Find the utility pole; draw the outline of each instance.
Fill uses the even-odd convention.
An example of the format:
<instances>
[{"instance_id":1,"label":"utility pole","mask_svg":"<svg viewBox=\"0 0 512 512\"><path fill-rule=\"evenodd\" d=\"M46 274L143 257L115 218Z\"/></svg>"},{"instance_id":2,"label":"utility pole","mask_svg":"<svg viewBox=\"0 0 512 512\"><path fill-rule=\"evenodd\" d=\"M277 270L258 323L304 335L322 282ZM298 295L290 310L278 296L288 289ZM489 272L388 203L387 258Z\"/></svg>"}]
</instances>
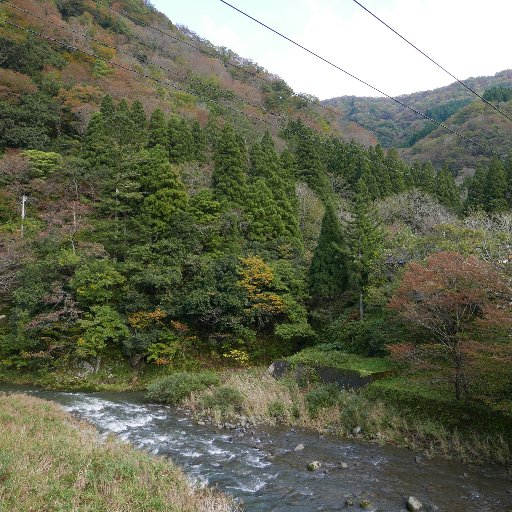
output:
<instances>
[{"instance_id":1,"label":"utility pole","mask_svg":"<svg viewBox=\"0 0 512 512\"><path fill-rule=\"evenodd\" d=\"M26 204L28 199L26 195L24 194L22 195L21 204L21 236L23 236L24 232L24 222L26 215Z\"/></svg>"}]
</instances>

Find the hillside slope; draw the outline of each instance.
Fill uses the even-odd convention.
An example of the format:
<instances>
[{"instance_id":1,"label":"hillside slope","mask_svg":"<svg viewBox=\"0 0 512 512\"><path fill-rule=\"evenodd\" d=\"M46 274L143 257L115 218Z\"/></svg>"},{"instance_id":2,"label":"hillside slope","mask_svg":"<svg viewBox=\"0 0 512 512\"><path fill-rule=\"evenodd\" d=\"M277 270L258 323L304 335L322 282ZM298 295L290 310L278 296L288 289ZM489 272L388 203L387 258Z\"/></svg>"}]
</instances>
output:
<instances>
[{"instance_id":1,"label":"hillside slope","mask_svg":"<svg viewBox=\"0 0 512 512\"><path fill-rule=\"evenodd\" d=\"M343 96L324 101L327 106L340 109L356 121L361 123L372 131L382 146L404 148L401 152L404 157L410 160L426 161L431 159L437 166L447 163L457 169L474 166L478 160L487 160L490 156L485 154L477 147L440 128L387 98ZM429 91L424 91L398 97L401 101L483 144L500 153L507 154L512 148L510 137L512 125L507 119L482 102L460 84L454 83L448 86ZM512 70L498 72L494 77L484 77L470 78L464 81L481 95L492 85L512 86ZM499 108L512 116L512 104L501 101Z\"/></svg>"},{"instance_id":2,"label":"hillside slope","mask_svg":"<svg viewBox=\"0 0 512 512\"><path fill-rule=\"evenodd\" d=\"M51 95L61 118L57 129L80 134L105 93L111 94L114 99L141 100L147 113L159 108L167 114L173 113L199 119L203 127L211 113L228 120L244 131L247 137L269 130L275 135L290 117L301 117L305 124L324 133L339 133L339 118L303 96L297 95L280 79L249 60L237 55L229 49L216 47L185 28L174 24L162 14L140 0L123 0L107 3L90 0L15 0L0 5L0 17L8 21L0 26L0 75L0 100L16 104L40 93ZM344 123L342 128L346 138L369 144L375 141L373 136L353 123ZM22 138L8 142L8 146L30 147ZM40 35L63 42L45 41ZM40 71L45 71L45 80L38 79Z\"/></svg>"}]
</instances>

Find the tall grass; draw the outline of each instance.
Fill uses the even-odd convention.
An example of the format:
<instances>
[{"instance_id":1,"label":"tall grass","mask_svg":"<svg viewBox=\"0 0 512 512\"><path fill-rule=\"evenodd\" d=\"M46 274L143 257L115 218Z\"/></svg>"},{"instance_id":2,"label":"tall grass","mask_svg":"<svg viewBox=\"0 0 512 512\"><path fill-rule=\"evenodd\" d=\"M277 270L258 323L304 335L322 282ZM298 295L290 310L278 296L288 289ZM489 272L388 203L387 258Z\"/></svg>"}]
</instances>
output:
<instances>
[{"instance_id":1,"label":"tall grass","mask_svg":"<svg viewBox=\"0 0 512 512\"><path fill-rule=\"evenodd\" d=\"M330 433L346 438L355 438L381 444L391 444L423 451L428 456L440 455L464 461L494 461L504 464L511 463L511 444L500 435L468 430L463 432L447 428L440 422L403 414L398 407L374 398L368 398L357 392L338 391L331 386L311 386L303 389L293 381L282 380L278 381L268 375L264 369L252 369L239 372L230 372L223 376L224 385L239 391L244 400L238 411L258 423L274 424L279 423ZM199 416L208 415L217 420L224 415L212 413L211 402L206 397L211 391L192 394L186 405ZM210 408L205 408L205 404L210 404Z\"/></svg>"},{"instance_id":2,"label":"tall grass","mask_svg":"<svg viewBox=\"0 0 512 512\"><path fill-rule=\"evenodd\" d=\"M237 507L231 499L213 489L193 487L182 471L163 458L157 458L110 438L100 444L96 430L89 425L78 421L62 411L55 404L21 394L0 396L0 510L22 512L36 511L131 512L221 512L235 511Z\"/></svg>"}]
</instances>

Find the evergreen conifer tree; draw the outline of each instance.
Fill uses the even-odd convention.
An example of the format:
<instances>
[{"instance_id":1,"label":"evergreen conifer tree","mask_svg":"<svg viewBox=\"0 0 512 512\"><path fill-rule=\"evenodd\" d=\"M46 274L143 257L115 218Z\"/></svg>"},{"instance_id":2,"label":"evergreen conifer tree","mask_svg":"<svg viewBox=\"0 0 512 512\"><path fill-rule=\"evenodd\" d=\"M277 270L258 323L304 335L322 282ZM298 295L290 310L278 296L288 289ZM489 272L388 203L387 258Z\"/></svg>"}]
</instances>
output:
<instances>
[{"instance_id":1,"label":"evergreen conifer tree","mask_svg":"<svg viewBox=\"0 0 512 512\"><path fill-rule=\"evenodd\" d=\"M247 161L245 152L241 148L240 143L232 127L227 123L223 130L216 148L214 160L215 164L213 174L213 189L215 194L215 198L228 207L243 207L247 192L247 178L246 174L247 168Z\"/></svg>"},{"instance_id":2,"label":"evergreen conifer tree","mask_svg":"<svg viewBox=\"0 0 512 512\"><path fill-rule=\"evenodd\" d=\"M432 195L436 195L436 172L431 162L425 162L418 170L418 174L414 184L422 191Z\"/></svg>"},{"instance_id":3,"label":"evergreen conifer tree","mask_svg":"<svg viewBox=\"0 0 512 512\"><path fill-rule=\"evenodd\" d=\"M384 163L387 169L391 184L391 193L394 194L400 193L404 191L406 187L405 178L405 165L401 160L396 149L392 148L388 150L388 151L384 160Z\"/></svg>"},{"instance_id":4,"label":"evergreen conifer tree","mask_svg":"<svg viewBox=\"0 0 512 512\"><path fill-rule=\"evenodd\" d=\"M82 157L87 163L89 167L97 169L106 166L108 167L114 165L114 152L113 154L111 139L108 133L107 127L104 121L102 112L96 112L91 117L83 138Z\"/></svg>"},{"instance_id":5,"label":"evergreen conifer tree","mask_svg":"<svg viewBox=\"0 0 512 512\"><path fill-rule=\"evenodd\" d=\"M145 130L147 126L147 120L143 105L140 100L136 100L131 104L130 115L132 121L139 130Z\"/></svg>"},{"instance_id":6,"label":"evergreen conifer tree","mask_svg":"<svg viewBox=\"0 0 512 512\"><path fill-rule=\"evenodd\" d=\"M461 205L461 196L454 179L453 175L445 165L443 167L436 177L435 195L441 204L457 212L460 211Z\"/></svg>"},{"instance_id":7,"label":"evergreen conifer tree","mask_svg":"<svg viewBox=\"0 0 512 512\"><path fill-rule=\"evenodd\" d=\"M353 267L353 273L359 296L359 311L360 319L363 320L365 307L365 295L371 279L376 285L379 277L377 270L378 264L382 257L384 234L367 188L365 182L361 179L357 185L357 191L355 200L353 221L351 227L351 235L354 258Z\"/></svg>"},{"instance_id":8,"label":"evergreen conifer tree","mask_svg":"<svg viewBox=\"0 0 512 512\"><path fill-rule=\"evenodd\" d=\"M507 194L507 175L502 162L498 158L493 158L490 163L487 171L485 187L485 197L486 209L490 212L506 210L508 206L506 198Z\"/></svg>"},{"instance_id":9,"label":"evergreen conifer tree","mask_svg":"<svg viewBox=\"0 0 512 512\"><path fill-rule=\"evenodd\" d=\"M127 101L123 98L119 103L117 110L114 114L111 122L112 126L112 138L120 148L124 148L127 146L132 146L136 147L144 137L145 131L138 128L135 124L133 120L131 111Z\"/></svg>"},{"instance_id":10,"label":"evergreen conifer tree","mask_svg":"<svg viewBox=\"0 0 512 512\"><path fill-rule=\"evenodd\" d=\"M206 138L205 134L200 125L197 119L195 119L192 124L191 130L194 148L194 159L200 162L204 162L206 158Z\"/></svg>"},{"instance_id":11,"label":"evergreen conifer tree","mask_svg":"<svg viewBox=\"0 0 512 512\"><path fill-rule=\"evenodd\" d=\"M152 148L159 145L167 149L168 140L168 136L167 125L164 113L159 109L155 109L152 114L150 118L148 130L148 147Z\"/></svg>"},{"instance_id":12,"label":"evergreen conifer tree","mask_svg":"<svg viewBox=\"0 0 512 512\"><path fill-rule=\"evenodd\" d=\"M298 145L296 153L296 159L299 178L303 179L324 201L328 200L331 192L325 166L323 162L318 148L319 144L317 140L313 137L311 133L307 133L298 139Z\"/></svg>"},{"instance_id":13,"label":"evergreen conifer tree","mask_svg":"<svg viewBox=\"0 0 512 512\"><path fill-rule=\"evenodd\" d=\"M258 178L251 184L245 206L245 210L249 221L248 230L248 239L256 243L256 247L259 246L266 249L273 249L278 245L285 233L285 227L282 218L282 213L275 200L272 191L263 178Z\"/></svg>"},{"instance_id":14,"label":"evergreen conifer tree","mask_svg":"<svg viewBox=\"0 0 512 512\"><path fill-rule=\"evenodd\" d=\"M182 118L180 119L174 116L169 119L168 126L168 138L169 158L172 163L184 163L195 159L194 139L190 128L187 122Z\"/></svg>"},{"instance_id":15,"label":"evergreen conifer tree","mask_svg":"<svg viewBox=\"0 0 512 512\"><path fill-rule=\"evenodd\" d=\"M486 189L486 170L482 165L478 165L474 175L470 178L466 203L466 209L486 209L486 195L485 197Z\"/></svg>"},{"instance_id":16,"label":"evergreen conifer tree","mask_svg":"<svg viewBox=\"0 0 512 512\"><path fill-rule=\"evenodd\" d=\"M309 271L309 283L310 293L313 299L318 302L332 301L337 299L346 288L348 281L348 261L345 237L334 207L330 202L326 207L322 222L320 234L317 246L314 252Z\"/></svg>"},{"instance_id":17,"label":"evergreen conifer tree","mask_svg":"<svg viewBox=\"0 0 512 512\"><path fill-rule=\"evenodd\" d=\"M111 124L113 120L116 109L112 96L108 94L103 97L100 107L100 111L103 116L103 121L104 119L105 125L109 128L111 128Z\"/></svg>"}]
</instances>

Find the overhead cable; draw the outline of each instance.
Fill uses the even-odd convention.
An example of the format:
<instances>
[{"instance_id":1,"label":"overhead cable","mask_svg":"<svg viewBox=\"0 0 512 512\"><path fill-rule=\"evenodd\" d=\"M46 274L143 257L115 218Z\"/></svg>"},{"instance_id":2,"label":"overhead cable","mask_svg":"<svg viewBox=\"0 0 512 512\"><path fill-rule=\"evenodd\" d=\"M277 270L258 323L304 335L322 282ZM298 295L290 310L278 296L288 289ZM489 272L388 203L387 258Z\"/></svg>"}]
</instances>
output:
<instances>
[{"instance_id":1,"label":"overhead cable","mask_svg":"<svg viewBox=\"0 0 512 512\"><path fill-rule=\"evenodd\" d=\"M512 122L512 118L496 106L487 100L470 86L458 78L448 70L427 54L406 38L375 14L357 0L352 0L364 10L394 33L400 38L439 68L477 97Z\"/></svg>"},{"instance_id":2,"label":"overhead cable","mask_svg":"<svg viewBox=\"0 0 512 512\"><path fill-rule=\"evenodd\" d=\"M407 109L443 128L449 131L455 135L479 147L485 151L502 158L502 155L485 145L480 143L469 137L464 135L459 132L423 113L415 108L408 105L402 101L388 94L353 74L329 60L325 58L280 32L224 0L219 0L224 4L284 39L324 62L375 91Z\"/></svg>"}]
</instances>

